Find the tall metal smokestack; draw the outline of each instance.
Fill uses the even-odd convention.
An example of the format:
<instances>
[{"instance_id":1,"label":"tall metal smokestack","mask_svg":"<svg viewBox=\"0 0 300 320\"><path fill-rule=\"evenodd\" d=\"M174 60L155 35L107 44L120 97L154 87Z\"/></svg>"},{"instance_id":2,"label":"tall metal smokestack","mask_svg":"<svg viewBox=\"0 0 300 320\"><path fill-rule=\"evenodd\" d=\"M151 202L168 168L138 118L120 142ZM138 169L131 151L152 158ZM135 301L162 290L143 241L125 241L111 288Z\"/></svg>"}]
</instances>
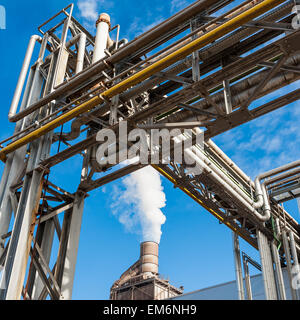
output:
<instances>
[{"instance_id":1,"label":"tall metal smokestack","mask_svg":"<svg viewBox=\"0 0 300 320\"><path fill-rule=\"evenodd\" d=\"M143 274L147 273L158 274L158 265L159 267L158 260L158 253L159 247L158 243L151 241L147 241L140 244L140 263L141 261L140 268L140 272Z\"/></svg>"}]
</instances>

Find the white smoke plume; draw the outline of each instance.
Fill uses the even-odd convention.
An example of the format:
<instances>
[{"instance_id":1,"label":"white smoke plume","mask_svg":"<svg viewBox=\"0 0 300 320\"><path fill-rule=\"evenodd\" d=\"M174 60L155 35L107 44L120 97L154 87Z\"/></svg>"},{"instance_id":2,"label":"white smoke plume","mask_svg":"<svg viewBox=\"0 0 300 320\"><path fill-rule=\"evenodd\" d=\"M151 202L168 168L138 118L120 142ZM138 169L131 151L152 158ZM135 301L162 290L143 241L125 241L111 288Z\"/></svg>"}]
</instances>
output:
<instances>
[{"instance_id":1,"label":"white smoke plume","mask_svg":"<svg viewBox=\"0 0 300 320\"><path fill-rule=\"evenodd\" d=\"M161 208L165 207L166 203L166 199L161 182L160 176L158 172L150 166L148 166L131 174L122 180L125 189L123 192L119 190L116 194L116 198L114 199L112 208L114 214L118 216L120 222L125 225L126 229L132 232L136 232L137 228L140 224L143 241L154 241L159 243L161 238L161 226L165 223L166 219L165 215L162 213Z\"/></svg>"}]
</instances>

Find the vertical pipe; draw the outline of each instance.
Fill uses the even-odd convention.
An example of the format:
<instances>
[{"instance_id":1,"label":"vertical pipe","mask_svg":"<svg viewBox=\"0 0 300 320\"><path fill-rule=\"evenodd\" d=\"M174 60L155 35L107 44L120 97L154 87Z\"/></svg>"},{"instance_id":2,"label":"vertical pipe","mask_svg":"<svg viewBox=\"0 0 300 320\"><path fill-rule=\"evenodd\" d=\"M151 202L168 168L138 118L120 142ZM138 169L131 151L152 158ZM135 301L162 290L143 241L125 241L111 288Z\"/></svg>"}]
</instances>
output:
<instances>
[{"instance_id":1,"label":"vertical pipe","mask_svg":"<svg viewBox=\"0 0 300 320\"><path fill-rule=\"evenodd\" d=\"M269 300L277 300L277 293L274 274L273 263L270 248L267 237L259 230L257 230L257 236L258 244L261 260L263 279L265 290L266 299Z\"/></svg>"},{"instance_id":2,"label":"vertical pipe","mask_svg":"<svg viewBox=\"0 0 300 320\"><path fill-rule=\"evenodd\" d=\"M243 264L245 277L245 283L247 295L247 300L251 300L253 299L252 296L251 284L249 270L248 263L244 256L243 260Z\"/></svg>"},{"instance_id":3,"label":"vertical pipe","mask_svg":"<svg viewBox=\"0 0 300 320\"><path fill-rule=\"evenodd\" d=\"M238 293L239 300L245 300L244 289L243 282L242 269L241 262L240 251L239 240L238 235L233 232L232 234L233 238L233 247L235 268L236 278Z\"/></svg>"},{"instance_id":4,"label":"vertical pipe","mask_svg":"<svg viewBox=\"0 0 300 320\"><path fill-rule=\"evenodd\" d=\"M76 74L82 71L83 70L84 58L85 52L86 38L86 34L81 32L78 46L77 59L76 70Z\"/></svg>"},{"instance_id":5,"label":"vertical pipe","mask_svg":"<svg viewBox=\"0 0 300 320\"><path fill-rule=\"evenodd\" d=\"M299 264L298 259L298 258L295 242L294 235L292 231L289 232L290 242L291 250L294 264L293 262L293 264L294 266Z\"/></svg>"},{"instance_id":6,"label":"vertical pipe","mask_svg":"<svg viewBox=\"0 0 300 320\"><path fill-rule=\"evenodd\" d=\"M277 280L278 286L278 291L280 296L280 300L286 300L286 293L285 288L282 271L280 261L279 254L276 246L274 242L271 242L271 248L274 261Z\"/></svg>"},{"instance_id":7,"label":"vertical pipe","mask_svg":"<svg viewBox=\"0 0 300 320\"><path fill-rule=\"evenodd\" d=\"M15 91L11 105L8 117L10 118L16 114L18 105L21 95L26 78L26 77L30 63L35 45L36 41L42 41L41 37L36 35L32 35L29 42L28 46L19 77Z\"/></svg>"},{"instance_id":8,"label":"vertical pipe","mask_svg":"<svg viewBox=\"0 0 300 320\"><path fill-rule=\"evenodd\" d=\"M107 42L109 33L110 25L110 17L107 13L102 13L96 23L97 29L95 41L94 51L92 60L92 64L102 59L106 56L105 51L107 47Z\"/></svg>"},{"instance_id":9,"label":"vertical pipe","mask_svg":"<svg viewBox=\"0 0 300 320\"><path fill-rule=\"evenodd\" d=\"M293 300L297 300L297 296L296 292L293 288L292 281L293 277L292 274L292 270L291 257L289 244L287 236L286 231L282 231L282 236L284 249L286 261L288 274L290 286L291 294Z\"/></svg>"},{"instance_id":10,"label":"vertical pipe","mask_svg":"<svg viewBox=\"0 0 300 320\"><path fill-rule=\"evenodd\" d=\"M293 261L293 263L292 274L294 275L298 273L299 273L299 264L297 252L295 242L294 235L292 231L290 231L289 234L290 240L290 244ZM295 289L297 297L298 301L299 299L299 291L296 289Z\"/></svg>"}]
</instances>

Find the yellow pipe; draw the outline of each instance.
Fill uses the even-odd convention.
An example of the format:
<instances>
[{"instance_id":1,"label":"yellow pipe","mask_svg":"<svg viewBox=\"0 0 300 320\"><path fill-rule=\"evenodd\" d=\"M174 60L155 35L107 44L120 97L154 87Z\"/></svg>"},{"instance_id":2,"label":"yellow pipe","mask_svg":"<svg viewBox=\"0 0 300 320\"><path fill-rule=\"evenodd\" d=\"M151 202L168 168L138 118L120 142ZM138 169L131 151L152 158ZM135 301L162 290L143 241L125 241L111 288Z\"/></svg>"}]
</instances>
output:
<instances>
[{"instance_id":1,"label":"yellow pipe","mask_svg":"<svg viewBox=\"0 0 300 320\"><path fill-rule=\"evenodd\" d=\"M220 221L228 227L235 233L237 234L252 246L256 249L258 250L258 248L256 244L255 243L250 241L233 226L228 222L224 220L224 218L217 213L212 209L207 206L199 199L194 195L186 188L179 186L178 186L180 189L195 201L199 204L206 210L212 214L214 216ZM176 185L176 180L167 173L157 165L153 165L151 166L155 169L175 185Z\"/></svg>"},{"instance_id":2,"label":"yellow pipe","mask_svg":"<svg viewBox=\"0 0 300 320\"><path fill-rule=\"evenodd\" d=\"M124 80L105 91L100 95L95 97L73 109L63 114L40 128L35 130L16 141L11 143L0 151L0 158L2 161L6 161L6 155L14 151L20 147L36 139L58 127L64 123L89 110L108 99L126 90L148 78L158 72L163 70L174 63L184 58L193 52L202 48L206 45L216 40L239 27L271 9L276 6L285 1L286 0L266 0L244 12L198 38L192 41L188 44L149 66Z\"/></svg>"}]
</instances>

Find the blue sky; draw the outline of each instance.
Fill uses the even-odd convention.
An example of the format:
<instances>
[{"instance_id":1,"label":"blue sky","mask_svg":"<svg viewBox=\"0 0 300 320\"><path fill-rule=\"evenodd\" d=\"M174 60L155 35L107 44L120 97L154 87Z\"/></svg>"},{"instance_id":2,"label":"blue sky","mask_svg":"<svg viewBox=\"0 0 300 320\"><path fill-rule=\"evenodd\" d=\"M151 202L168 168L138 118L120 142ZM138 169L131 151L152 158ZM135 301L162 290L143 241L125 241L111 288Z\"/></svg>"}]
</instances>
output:
<instances>
[{"instance_id":1,"label":"blue sky","mask_svg":"<svg viewBox=\"0 0 300 320\"><path fill-rule=\"evenodd\" d=\"M166 207L162 209L167 219L162 228L162 235L160 249L160 273L170 278L172 284L178 286L183 285L186 292L195 290L222 282L233 280L235 276L233 261L231 231L221 224L213 217L179 190L175 189L168 181L162 179L166 200ZM122 186L120 181L94 191L86 201L83 219L73 295L73 299L108 299L111 284L138 258L140 236L137 229L135 233L128 232L113 213L111 207L111 194L115 188ZM214 141L252 178L261 172L300 158L300 134L299 130L300 112L299 103L297 102L243 126L215 138ZM0 5L4 5L7 13L7 30L0 30L0 65L1 69L0 80L1 107L0 112L0 140L12 134L14 127L7 121L7 114L30 36L38 32L36 27L70 3L64 0L41 1L35 0L17 1L0 0ZM129 0L115 1L90 0L75 2L74 16L94 34L95 13L108 12L111 16L113 25L117 23L121 24L121 37L131 39L194 1L186 0L174 0L166 2L158 0L144 1ZM76 191L81 165L81 157L75 157L56 167L50 175L50 180L72 192ZM258 253L242 241L241 248L249 255L258 260ZM286 206L298 221L299 215L296 204L292 202ZM274 98L283 91L273 94ZM298 88L299 82L292 86Z\"/></svg>"}]
</instances>

